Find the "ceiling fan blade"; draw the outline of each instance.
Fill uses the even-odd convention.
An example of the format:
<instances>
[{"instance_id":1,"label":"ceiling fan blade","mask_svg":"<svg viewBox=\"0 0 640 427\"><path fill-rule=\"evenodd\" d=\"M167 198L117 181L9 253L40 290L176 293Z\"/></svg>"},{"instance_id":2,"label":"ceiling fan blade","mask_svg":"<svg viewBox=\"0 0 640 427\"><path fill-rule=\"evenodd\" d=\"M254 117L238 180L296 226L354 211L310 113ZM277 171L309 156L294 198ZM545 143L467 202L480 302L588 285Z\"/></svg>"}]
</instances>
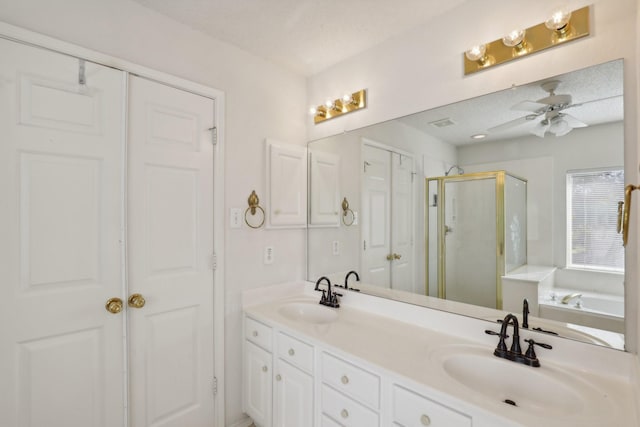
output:
<instances>
[{"instance_id":1,"label":"ceiling fan blade","mask_svg":"<svg viewBox=\"0 0 640 427\"><path fill-rule=\"evenodd\" d=\"M571 104L564 109L578 107L592 103L609 100L611 99L620 98L624 96L621 94L619 95L615 95L607 97L596 99L591 100L579 103Z\"/></svg>"},{"instance_id":2,"label":"ceiling fan blade","mask_svg":"<svg viewBox=\"0 0 640 427\"><path fill-rule=\"evenodd\" d=\"M587 127L588 125L571 115L565 113L561 113L562 118L568 123L571 128L576 128Z\"/></svg>"},{"instance_id":3,"label":"ceiling fan blade","mask_svg":"<svg viewBox=\"0 0 640 427\"><path fill-rule=\"evenodd\" d=\"M535 102L540 103L546 105L570 105L572 101L572 96L567 94L563 94L557 95L553 94L546 97L540 99Z\"/></svg>"},{"instance_id":4,"label":"ceiling fan blade","mask_svg":"<svg viewBox=\"0 0 640 427\"><path fill-rule=\"evenodd\" d=\"M495 133L503 131L522 124L537 119L538 115L531 114L531 115L524 116L487 129L487 132L491 133Z\"/></svg>"},{"instance_id":5,"label":"ceiling fan blade","mask_svg":"<svg viewBox=\"0 0 640 427\"><path fill-rule=\"evenodd\" d=\"M511 110L522 111L527 111L539 113L540 112L548 107L548 105L542 103L531 101L521 101L511 107Z\"/></svg>"},{"instance_id":6,"label":"ceiling fan blade","mask_svg":"<svg viewBox=\"0 0 640 427\"><path fill-rule=\"evenodd\" d=\"M545 134L549 128L550 124L545 120L546 121L541 121L535 128L530 131L533 134L541 138L544 138ZM544 123L547 122L546 124Z\"/></svg>"}]
</instances>

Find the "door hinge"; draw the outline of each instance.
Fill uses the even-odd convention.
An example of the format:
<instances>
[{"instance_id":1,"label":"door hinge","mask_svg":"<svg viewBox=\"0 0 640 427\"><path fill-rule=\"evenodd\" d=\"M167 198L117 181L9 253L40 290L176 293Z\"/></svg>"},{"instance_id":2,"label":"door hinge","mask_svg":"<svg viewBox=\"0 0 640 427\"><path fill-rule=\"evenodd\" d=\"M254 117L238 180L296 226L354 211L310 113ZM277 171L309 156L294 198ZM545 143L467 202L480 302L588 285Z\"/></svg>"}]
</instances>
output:
<instances>
[{"instance_id":1,"label":"door hinge","mask_svg":"<svg viewBox=\"0 0 640 427\"><path fill-rule=\"evenodd\" d=\"M212 391L214 396L216 396L218 392L218 382L217 377L214 377L212 383Z\"/></svg>"},{"instance_id":2,"label":"door hinge","mask_svg":"<svg viewBox=\"0 0 640 427\"><path fill-rule=\"evenodd\" d=\"M365 250L366 252L367 248L367 244L365 239L363 242L363 250Z\"/></svg>"},{"instance_id":3,"label":"door hinge","mask_svg":"<svg viewBox=\"0 0 640 427\"><path fill-rule=\"evenodd\" d=\"M217 132L217 127L215 126L211 128L209 128L209 131L211 131L212 145L217 145L217 141L218 137Z\"/></svg>"},{"instance_id":4,"label":"door hinge","mask_svg":"<svg viewBox=\"0 0 640 427\"><path fill-rule=\"evenodd\" d=\"M215 253L211 255L210 260L210 266L211 270L217 270L217 256Z\"/></svg>"}]
</instances>

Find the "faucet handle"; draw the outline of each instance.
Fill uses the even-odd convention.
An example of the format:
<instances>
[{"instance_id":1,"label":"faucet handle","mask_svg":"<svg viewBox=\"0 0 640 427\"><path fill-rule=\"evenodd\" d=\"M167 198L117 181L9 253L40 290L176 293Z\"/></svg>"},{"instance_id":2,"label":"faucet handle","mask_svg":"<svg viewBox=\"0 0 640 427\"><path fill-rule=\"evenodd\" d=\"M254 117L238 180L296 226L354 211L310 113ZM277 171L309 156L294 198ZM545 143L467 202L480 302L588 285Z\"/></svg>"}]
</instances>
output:
<instances>
[{"instance_id":1,"label":"faucet handle","mask_svg":"<svg viewBox=\"0 0 640 427\"><path fill-rule=\"evenodd\" d=\"M534 349L535 345L539 346L546 349L552 349L552 346L548 344L535 342L533 339L524 339L529 345L526 351L525 356L525 363L535 367L539 367L540 365L536 354Z\"/></svg>"},{"instance_id":2,"label":"faucet handle","mask_svg":"<svg viewBox=\"0 0 640 427\"><path fill-rule=\"evenodd\" d=\"M510 337L509 336L509 335L502 336L499 332L497 332L490 330L485 330L484 332L489 335L495 336L499 336L505 339Z\"/></svg>"}]
</instances>

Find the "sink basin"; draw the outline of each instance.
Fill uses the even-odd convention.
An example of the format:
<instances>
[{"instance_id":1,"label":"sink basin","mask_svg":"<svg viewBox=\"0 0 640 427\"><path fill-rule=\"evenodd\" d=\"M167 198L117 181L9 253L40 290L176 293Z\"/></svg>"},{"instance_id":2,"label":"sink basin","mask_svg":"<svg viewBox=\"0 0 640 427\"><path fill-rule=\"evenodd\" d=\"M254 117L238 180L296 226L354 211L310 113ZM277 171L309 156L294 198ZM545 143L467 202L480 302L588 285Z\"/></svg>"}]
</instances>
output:
<instances>
[{"instance_id":1,"label":"sink basin","mask_svg":"<svg viewBox=\"0 0 640 427\"><path fill-rule=\"evenodd\" d=\"M337 319L338 315L336 310L315 303L305 302L292 302L284 305L279 308L278 311L281 315L291 320L317 324L321 324L330 323Z\"/></svg>"},{"instance_id":2,"label":"sink basin","mask_svg":"<svg viewBox=\"0 0 640 427\"><path fill-rule=\"evenodd\" d=\"M573 415L580 415L596 406L602 409L596 402L610 406L591 384L562 370L545 366L543 355L541 359L542 368L534 368L493 356L492 350L470 346L450 346L440 351L436 350L432 356L437 361L448 376L464 387L488 399L516 407L533 415L543 416L569 417Z\"/></svg>"}]
</instances>

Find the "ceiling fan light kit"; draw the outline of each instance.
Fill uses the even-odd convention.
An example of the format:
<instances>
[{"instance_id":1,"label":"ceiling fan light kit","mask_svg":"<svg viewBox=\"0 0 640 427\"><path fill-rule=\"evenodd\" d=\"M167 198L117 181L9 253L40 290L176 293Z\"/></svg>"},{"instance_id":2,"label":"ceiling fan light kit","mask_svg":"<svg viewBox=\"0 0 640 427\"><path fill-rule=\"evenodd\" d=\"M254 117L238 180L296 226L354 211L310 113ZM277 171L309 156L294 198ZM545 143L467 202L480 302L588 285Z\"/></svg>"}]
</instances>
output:
<instances>
[{"instance_id":1,"label":"ceiling fan light kit","mask_svg":"<svg viewBox=\"0 0 640 427\"><path fill-rule=\"evenodd\" d=\"M589 35L589 5L573 12L565 8L553 12L549 19L545 22L529 28L513 30L502 38L488 43L472 47L463 54L464 64L464 74L467 75L519 58L584 37Z\"/></svg>"}]
</instances>

